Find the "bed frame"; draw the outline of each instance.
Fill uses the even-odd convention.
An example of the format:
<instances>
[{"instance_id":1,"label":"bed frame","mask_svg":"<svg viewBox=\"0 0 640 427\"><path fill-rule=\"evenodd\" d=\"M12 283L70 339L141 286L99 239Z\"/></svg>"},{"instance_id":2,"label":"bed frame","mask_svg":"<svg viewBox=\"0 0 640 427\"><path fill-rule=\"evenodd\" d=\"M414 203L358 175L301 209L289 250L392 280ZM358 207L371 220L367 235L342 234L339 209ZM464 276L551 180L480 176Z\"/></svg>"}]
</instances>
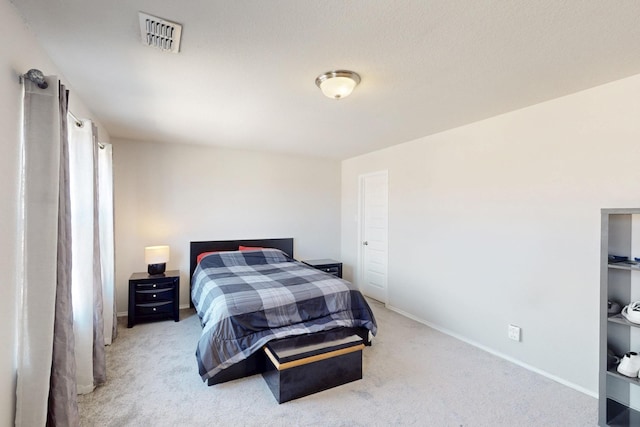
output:
<instances>
[{"instance_id":1,"label":"bed frame","mask_svg":"<svg viewBox=\"0 0 640 427\"><path fill-rule=\"evenodd\" d=\"M190 243L190 289L189 293L190 297L190 305L193 309L193 303L191 300L191 290L193 274L197 265L197 256L203 252L216 251L237 251L239 246L250 246L280 249L288 255L293 258L293 238L279 238L277 239L228 240L222 241L195 241ZM268 366L265 353L262 351L258 351L246 359L222 371L215 375L206 382L209 386L265 372ZM351 330L355 334L361 336L365 344L370 345L368 331L366 328L343 328Z\"/></svg>"},{"instance_id":2,"label":"bed frame","mask_svg":"<svg viewBox=\"0 0 640 427\"><path fill-rule=\"evenodd\" d=\"M196 241L190 243L190 275L189 273L190 283L197 264L197 256L203 252L218 251L234 251L238 250L239 246L250 246L259 247L280 249L288 255L293 258L293 238L280 238L276 239L265 239L243 240L208 241Z\"/></svg>"}]
</instances>

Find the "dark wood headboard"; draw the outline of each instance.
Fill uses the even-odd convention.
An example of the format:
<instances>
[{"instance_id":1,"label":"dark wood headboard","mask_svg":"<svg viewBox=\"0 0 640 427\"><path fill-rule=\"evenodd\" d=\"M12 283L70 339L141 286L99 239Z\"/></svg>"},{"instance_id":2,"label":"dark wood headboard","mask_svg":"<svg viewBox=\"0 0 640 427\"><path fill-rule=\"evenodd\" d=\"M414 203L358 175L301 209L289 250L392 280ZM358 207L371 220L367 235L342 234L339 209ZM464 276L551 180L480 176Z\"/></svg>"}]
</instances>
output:
<instances>
[{"instance_id":1,"label":"dark wood headboard","mask_svg":"<svg viewBox=\"0 0 640 427\"><path fill-rule=\"evenodd\" d=\"M278 238L276 239L233 240L217 241L200 241L190 242L190 270L189 279L190 285L197 263L197 256L203 252L214 251L237 251L239 246L254 246L259 247L280 249L288 255L293 258L293 238Z\"/></svg>"}]
</instances>

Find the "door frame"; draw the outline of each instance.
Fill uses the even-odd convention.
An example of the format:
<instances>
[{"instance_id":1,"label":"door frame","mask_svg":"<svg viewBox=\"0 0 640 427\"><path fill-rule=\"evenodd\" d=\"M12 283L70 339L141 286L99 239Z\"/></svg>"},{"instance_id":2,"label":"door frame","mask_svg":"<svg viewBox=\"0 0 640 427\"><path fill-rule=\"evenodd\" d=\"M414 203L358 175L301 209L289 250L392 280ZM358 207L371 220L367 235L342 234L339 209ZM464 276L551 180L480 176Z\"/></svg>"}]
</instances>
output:
<instances>
[{"instance_id":1,"label":"door frame","mask_svg":"<svg viewBox=\"0 0 640 427\"><path fill-rule=\"evenodd\" d=\"M364 288L364 281L365 277L364 270L364 254L362 242L363 242L364 230L363 231L364 225L363 215L364 209L364 182L366 178L378 175L384 175L387 185L387 237L386 246L387 268L386 276L387 282L384 291L384 301L380 301L386 305L388 302L388 274L389 270L388 257L388 250L389 244L388 240L389 220L389 196L389 178L388 169L365 173L358 176L358 189L357 230L357 278L358 288L362 291Z\"/></svg>"}]
</instances>

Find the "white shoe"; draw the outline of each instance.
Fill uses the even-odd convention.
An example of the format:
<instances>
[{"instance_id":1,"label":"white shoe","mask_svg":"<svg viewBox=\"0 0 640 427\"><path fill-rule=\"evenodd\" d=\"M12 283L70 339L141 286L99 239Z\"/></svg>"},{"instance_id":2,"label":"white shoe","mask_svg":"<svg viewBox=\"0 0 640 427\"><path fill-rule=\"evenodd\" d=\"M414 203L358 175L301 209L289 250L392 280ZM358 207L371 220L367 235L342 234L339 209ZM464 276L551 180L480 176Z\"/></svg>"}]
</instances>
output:
<instances>
[{"instance_id":1,"label":"white shoe","mask_svg":"<svg viewBox=\"0 0 640 427\"><path fill-rule=\"evenodd\" d=\"M628 321L636 324L640 324L640 301L635 301L624 307L621 313L623 317L625 317Z\"/></svg>"},{"instance_id":2,"label":"white shoe","mask_svg":"<svg viewBox=\"0 0 640 427\"><path fill-rule=\"evenodd\" d=\"M638 377L640 369L640 355L635 352L627 352L623 357L618 365L617 370L620 374L630 377Z\"/></svg>"}]
</instances>

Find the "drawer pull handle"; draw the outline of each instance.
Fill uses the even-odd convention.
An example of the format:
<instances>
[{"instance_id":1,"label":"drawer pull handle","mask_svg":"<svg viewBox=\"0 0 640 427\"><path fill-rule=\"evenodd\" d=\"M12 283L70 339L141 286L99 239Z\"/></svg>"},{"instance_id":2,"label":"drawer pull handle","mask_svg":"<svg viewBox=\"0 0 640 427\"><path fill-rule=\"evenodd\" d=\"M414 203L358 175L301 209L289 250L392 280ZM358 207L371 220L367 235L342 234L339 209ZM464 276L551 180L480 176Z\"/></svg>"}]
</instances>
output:
<instances>
[{"instance_id":1,"label":"drawer pull handle","mask_svg":"<svg viewBox=\"0 0 640 427\"><path fill-rule=\"evenodd\" d=\"M152 287L155 288L156 288L156 284L153 284Z\"/></svg>"},{"instance_id":2,"label":"drawer pull handle","mask_svg":"<svg viewBox=\"0 0 640 427\"><path fill-rule=\"evenodd\" d=\"M156 308L154 306L153 311L156 311Z\"/></svg>"},{"instance_id":3,"label":"drawer pull handle","mask_svg":"<svg viewBox=\"0 0 640 427\"><path fill-rule=\"evenodd\" d=\"M156 294L153 294L153 298L156 298Z\"/></svg>"}]
</instances>

